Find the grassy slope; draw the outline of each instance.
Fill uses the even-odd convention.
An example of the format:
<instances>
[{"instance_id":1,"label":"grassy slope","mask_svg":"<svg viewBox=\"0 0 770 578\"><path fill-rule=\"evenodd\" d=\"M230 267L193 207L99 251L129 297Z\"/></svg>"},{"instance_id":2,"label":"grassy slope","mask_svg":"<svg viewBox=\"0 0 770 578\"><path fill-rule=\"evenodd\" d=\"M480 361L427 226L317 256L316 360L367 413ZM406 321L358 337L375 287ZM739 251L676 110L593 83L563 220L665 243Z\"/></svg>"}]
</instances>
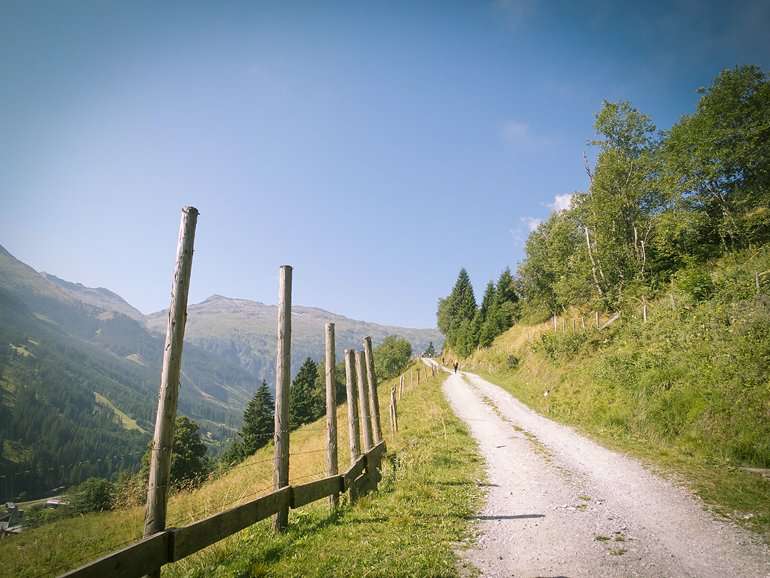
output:
<instances>
[{"instance_id":1,"label":"grassy slope","mask_svg":"<svg viewBox=\"0 0 770 578\"><path fill-rule=\"evenodd\" d=\"M770 538L770 481L740 470L740 466L770 467L770 298L753 295L751 270L770 269L770 250L755 253L753 261L731 258L715 263L710 275L716 284L711 299L700 303L687 303L682 295L675 296L676 310L668 297L650 305L650 321L644 325L637 312L625 311L622 320L599 332L593 329L573 331L570 319L566 331L552 332L550 324L517 326L498 338L490 348L476 352L465 365L501 385L540 413L577 427L612 447L629 452L684 481L716 511L732 518ZM519 359L518 368L510 369L511 354Z\"/></svg>"},{"instance_id":2,"label":"grassy slope","mask_svg":"<svg viewBox=\"0 0 770 578\"><path fill-rule=\"evenodd\" d=\"M469 537L470 523L466 518L479 504L480 494L477 484L482 465L469 434L450 411L440 392L438 377L406 393L399 409L401 431L394 437L389 431L387 419L390 382L380 385L380 398L389 457L380 491L331 517L325 502L316 503L291 513L291 530L284 536L273 535L267 522L260 523L193 556L165 568L164 576L331 575L344 568L352 574L423 575L450 575L454 573L453 544ZM27 577L65 570L93 558L141 535L143 509L135 508L59 521L0 542L0 574ZM172 496L169 507L169 526L183 525L270 490L272 446L267 446L237 468L197 490ZM301 483L323 476L325 460L322 419L292 433L291 481ZM342 405L338 412L340 439L340 471L348 467L346 406Z\"/></svg>"}]
</instances>

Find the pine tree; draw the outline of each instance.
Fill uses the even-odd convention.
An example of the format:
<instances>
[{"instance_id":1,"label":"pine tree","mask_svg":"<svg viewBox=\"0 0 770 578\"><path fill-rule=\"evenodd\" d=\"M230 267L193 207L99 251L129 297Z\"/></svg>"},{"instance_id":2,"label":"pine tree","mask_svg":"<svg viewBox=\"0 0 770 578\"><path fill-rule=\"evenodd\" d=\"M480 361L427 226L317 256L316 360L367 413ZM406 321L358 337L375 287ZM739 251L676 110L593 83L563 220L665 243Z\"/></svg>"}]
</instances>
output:
<instances>
[{"instance_id":1,"label":"pine tree","mask_svg":"<svg viewBox=\"0 0 770 578\"><path fill-rule=\"evenodd\" d=\"M435 357L436 354L435 347L432 341L430 341L428 346L425 350L423 354L424 357L426 357L430 358Z\"/></svg>"},{"instance_id":2,"label":"pine tree","mask_svg":"<svg viewBox=\"0 0 770 578\"><path fill-rule=\"evenodd\" d=\"M483 299L478 314L478 323L479 327L478 332L478 344L482 347L489 347L497 334L496 320L498 302L497 291L494 283L490 281L487 285Z\"/></svg>"},{"instance_id":3,"label":"pine tree","mask_svg":"<svg viewBox=\"0 0 770 578\"><path fill-rule=\"evenodd\" d=\"M446 335L448 344L457 350L460 355L466 356L475 348L478 341L477 327L474 323L474 319L477 313L477 307L472 285L467 272L464 268L459 272L457 280L450 295L439 303L439 326Z\"/></svg>"},{"instance_id":4,"label":"pine tree","mask_svg":"<svg viewBox=\"0 0 770 578\"><path fill-rule=\"evenodd\" d=\"M266 381L264 379L253 397L249 402L243 416L243 422L240 433L241 441L241 451L244 457L252 454L258 449L268 443L274 432L274 402Z\"/></svg>"},{"instance_id":5,"label":"pine tree","mask_svg":"<svg viewBox=\"0 0 770 578\"><path fill-rule=\"evenodd\" d=\"M300 368L291 385L289 409L291 427L295 428L315 420L323 413L324 398L320 384L318 365L311 358L307 358Z\"/></svg>"},{"instance_id":6,"label":"pine tree","mask_svg":"<svg viewBox=\"0 0 770 578\"><path fill-rule=\"evenodd\" d=\"M512 327L518 315L518 304L519 298L516 289L515 282L508 267L501 274L496 285L493 321L495 336L500 334Z\"/></svg>"},{"instance_id":7,"label":"pine tree","mask_svg":"<svg viewBox=\"0 0 770 578\"><path fill-rule=\"evenodd\" d=\"M176 418L170 475L171 482L178 485L198 482L207 474L210 468L209 460L206 455L207 449L201 440L198 424L183 415Z\"/></svg>"}]
</instances>

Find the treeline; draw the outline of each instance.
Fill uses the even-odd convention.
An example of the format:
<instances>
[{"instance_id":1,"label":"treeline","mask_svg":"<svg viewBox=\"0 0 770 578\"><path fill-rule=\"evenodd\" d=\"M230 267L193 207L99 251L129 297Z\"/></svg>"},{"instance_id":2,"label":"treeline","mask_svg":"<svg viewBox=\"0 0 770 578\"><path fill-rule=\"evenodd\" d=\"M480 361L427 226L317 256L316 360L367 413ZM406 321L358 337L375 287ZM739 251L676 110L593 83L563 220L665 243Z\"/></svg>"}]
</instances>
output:
<instances>
[{"instance_id":1,"label":"treeline","mask_svg":"<svg viewBox=\"0 0 770 578\"><path fill-rule=\"evenodd\" d=\"M611 311L657 294L673 280L691 288L695 297L706 298L708 280L707 261L725 253L763 244L770 240L770 86L767 75L752 65L721 72L708 89L703 89L695 113L683 116L669 131L658 131L650 118L626 102L614 103L606 102L596 117L598 155L592 168L587 167L590 183L587 191L573 194L569 209L555 212L530 235L526 244L526 258L518 269L518 285L526 314L541 318L561 312L569 306L586 304Z\"/></svg>"},{"instance_id":2,"label":"treeline","mask_svg":"<svg viewBox=\"0 0 770 578\"><path fill-rule=\"evenodd\" d=\"M511 297L502 314L490 311L501 294L500 284L488 286L481 307L477 307L468 275L463 269L451 294L439 302L438 325L453 350L464 357L480 346L485 346L520 316L537 322L575 306L612 311L656 297L673 282L696 300L708 299L711 289L708 262L721 255L762 245L770 240L770 83L764 71L752 65L720 72L710 87L698 90L702 94L693 114L683 116L669 131L658 131L650 118L627 102L605 102L595 121L597 155L593 166L585 166L589 177L588 191L573 193L568 209L555 211L528 236L525 256L512 283Z\"/></svg>"},{"instance_id":3,"label":"treeline","mask_svg":"<svg viewBox=\"0 0 770 578\"><path fill-rule=\"evenodd\" d=\"M519 317L519 299L513 277L509 269L504 270L496 283L488 282L480 307L477 305L472 285L466 270L461 269L454 287L450 295L439 300L437 316L439 329L445 336L447 345L459 355L467 356L477 347L488 347L496 336L510 328Z\"/></svg>"},{"instance_id":4,"label":"treeline","mask_svg":"<svg viewBox=\"0 0 770 578\"><path fill-rule=\"evenodd\" d=\"M223 464L230 465L240 462L271 441L274 433L274 400L266 382L264 380L244 412L242 426L237 438L232 442L222 458ZM325 366L308 357L303 363L291 383L289 401L289 422L291 430L315 421L326 413L325 382ZM408 364L412 354L411 344L406 339L396 336L388 336L374 350L375 372L379 381L398 375ZM344 363L340 363L335 366L336 399L338 403L346 402L345 372Z\"/></svg>"}]
</instances>

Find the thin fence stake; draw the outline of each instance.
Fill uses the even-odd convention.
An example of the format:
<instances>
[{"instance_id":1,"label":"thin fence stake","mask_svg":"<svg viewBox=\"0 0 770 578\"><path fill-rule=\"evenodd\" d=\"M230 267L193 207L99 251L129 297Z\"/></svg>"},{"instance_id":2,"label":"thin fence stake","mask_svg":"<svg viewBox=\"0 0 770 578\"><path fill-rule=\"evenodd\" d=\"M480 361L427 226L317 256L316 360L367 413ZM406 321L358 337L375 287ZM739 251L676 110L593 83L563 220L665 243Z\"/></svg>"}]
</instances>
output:
<instances>
[{"instance_id":1,"label":"thin fence stake","mask_svg":"<svg viewBox=\"0 0 770 578\"><path fill-rule=\"evenodd\" d=\"M147 537L165 529L167 498L179 387L184 336L187 316L187 304L193 256L195 230L199 213L195 207L188 206L182 210L177 249L176 262L172 286L171 300L169 308L158 404L154 434L152 445L143 536ZM160 570L150 576L159 576Z\"/></svg>"},{"instance_id":2,"label":"thin fence stake","mask_svg":"<svg viewBox=\"0 0 770 578\"><path fill-rule=\"evenodd\" d=\"M336 385L336 374L335 327L334 323L326 323L325 328L325 375L326 399L327 445L327 476L333 476L338 474L337 422ZM339 496L336 492L330 496L330 506L333 510L338 506Z\"/></svg>"},{"instance_id":3,"label":"thin fence stake","mask_svg":"<svg viewBox=\"0 0 770 578\"><path fill-rule=\"evenodd\" d=\"M378 397L378 387L375 369L371 336L366 336L363 341L366 365L367 377L370 397L372 426L375 446L383 440L380 415L380 407Z\"/></svg>"},{"instance_id":4,"label":"thin fence stake","mask_svg":"<svg viewBox=\"0 0 770 578\"><path fill-rule=\"evenodd\" d=\"M360 446L359 418L358 411L356 376L354 354L352 350L349 349L344 351L345 362L347 402L350 458L351 464L355 463L361 455Z\"/></svg>"},{"instance_id":5,"label":"thin fence stake","mask_svg":"<svg viewBox=\"0 0 770 578\"><path fill-rule=\"evenodd\" d=\"M274 476L274 489L277 490L289 485L289 394L291 363L291 304L292 282L292 266L285 265L280 268L279 277L279 295L277 329L276 375L275 402L275 453ZM274 529L279 532L284 532L288 524L288 503L279 509L274 520Z\"/></svg>"},{"instance_id":6,"label":"thin fence stake","mask_svg":"<svg viewBox=\"0 0 770 578\"><path fill-rule=\"evenodd\" d=\"M355 351L356 370L358 387L359 414L364 444L364 452L368 452L373 448L372 439L372 427L369 410L369 399L366 372L364 366L364 356L361 351Z\"/></svg>"}]
</instances>

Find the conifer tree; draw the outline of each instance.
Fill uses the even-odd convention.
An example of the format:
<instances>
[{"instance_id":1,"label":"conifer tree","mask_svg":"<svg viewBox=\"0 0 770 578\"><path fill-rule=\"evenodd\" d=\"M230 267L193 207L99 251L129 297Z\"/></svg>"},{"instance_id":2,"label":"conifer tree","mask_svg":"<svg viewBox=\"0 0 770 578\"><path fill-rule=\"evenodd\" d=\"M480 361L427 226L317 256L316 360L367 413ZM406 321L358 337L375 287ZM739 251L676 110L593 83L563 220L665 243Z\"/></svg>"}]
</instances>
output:
<instances>
[{"instance_id":1,"label":"conifer tree","mask_svg":"<svg viewBox=\"0 0 770 578\"><path fill-rule=\"evenodd\" d=\"M317 363L308 357L300 368L291 385L289 410L291 427L295 428L315 420L322 414L325 403L323 392L320 382Z\"/></svg>"},{"instance_id":2,"label":"conifer tree","mask_svg":"<svg viewBox=\"0 0 770 578\"><path fill-rule=\"evenodd\" d=\"M497 291L494 283L490 281L487 285L483 299L478 314L478 344L482 347L489 347L497 334L497 314L498 302Z\"/></svg>"},{"instance_id":3,"label":"conifer tree","mask_svg":"<svg viewBox=\"0 0 770 578\"><path fill-rule=\"evenodd\" d=\"M252 454L258 449L268 443L274 432L274 401L266 382L264 379L251 400L250 400L244 413L240 435L241 439L241 450L244 457Z\"/></svg>"}]
</instances>

